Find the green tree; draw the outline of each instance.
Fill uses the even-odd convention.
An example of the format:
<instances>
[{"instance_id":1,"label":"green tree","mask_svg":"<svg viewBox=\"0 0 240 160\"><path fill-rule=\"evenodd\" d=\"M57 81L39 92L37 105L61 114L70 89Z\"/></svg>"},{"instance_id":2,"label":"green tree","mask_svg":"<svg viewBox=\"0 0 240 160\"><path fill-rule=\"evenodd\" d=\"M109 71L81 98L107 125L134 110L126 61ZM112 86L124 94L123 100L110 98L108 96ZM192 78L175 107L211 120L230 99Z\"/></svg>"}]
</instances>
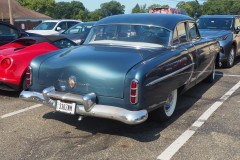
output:
<instances>
[{"instance_id":1,"label":"green tree","mask_svg":"<svg viewBox=\"0 0 240 160\"><path fill-rule=\"evenodd\" d=\"M86 9L84 10L79 10L78 14L74 16L74 19L78 19L84 21L85 22L89 21L90 16L90 12Z\"/></svg>"},{"instance_id":2,"label":"green tree","mask_svg":"<svg viewBox=\"0 0 240 160\"><path fill-rule=\"evenodd\" d=\"M20 4L21 5L27 8L35 11L46 15L51 16L53 15L53 11L55 6L56 5L55 0L17 0Z\"/></svg>"},{"instance_id":3,"label":"green tree","mask_svg":"<svg viewBox=\"0 0 240 160\"><path fill-rule=\"evenodd\" d=\"M197 18L198 17L202 14L202 7L199 3L198 0L194 0L196 1L189 1L187 2L181 1L176 5L178 9L181 9L186 11L189 16Z\"/></svg>"},{"instance_id":4,"label":"green tree","mask_svg":"<svg viewBox=\"0 0 240 160\"><path fill-rule=\"evenodd\" d=\"M166 4L161 6L163 8L169 8L170 6Z\"/></svg>"},{"instance_id":5,"label":"green tree","mask_svg":"<svg viewBox=\"0 0 240 160\"><path fill-rule=\"evenodd\" d=\"M189 16L190 14L191 16L192 11L192 7L186 2L182 1L177 4L178 9L185 10Z\"/></svg>"},{"instance_id":6,"label":"green tree","mask_svg":"<svg viewBox=\"0 0 240 160\"><path fill-rule=\"evenodd\" d=\"M58 19L79 19L84 20L88 18L86 17L84 17L88 15L88 11L81 2L77 1L72 1L70 2L60 2L56 3L56 5L54 11L53 18Z\"/></svg>"},{"instance_id":7,"label":"green tree","mask_svg":"<svg viewBox=\"0 0 240 160\"><path fill-rule=\"evenodd\" d=\"M98 9L94 11L89 13L89 20L92 21L97 21L103 18L103 15L101 9Z\"/></svg>"},{"instance_id":8,"label":"green tree","mask_svg":"<svg viewBox=\"0 0 240 160\"><path fill-rule=\"evenodd\" d=\"M240 1L238 0L209 0L203 3L203 14L213 15L214 14L231 14L236 15L234 14L239 14L240 10Z\"/></svg>"},{"instance_id":9,"label":"green tree","mask_svg":"<svg viewBox=\"0 0 240 160\"><path fill-rule=\"evenodd\" d=\"M111 2L103 3L100 5L100 9L102 13L102 16L105 17L113 15L124 14L125 10L125 6L120 3L116 1L109 1Z\"/></svg>"},{"instance_id":10,"label":"green tree","mask_svg":"<svg viewBox=\"0 0 240 160\"><path fill-rule=\"evenodd\" d=\"M100 5L100 9L96 9L95 11L91 12L89 12L88 17L89 20L92 21L97 21L105 17L113 15L124 14L125 10L125 6L120 4L119 2L115 1L109 1L111 2L103 3Z\"/></svg>"},{"instance_id":11,"label":"green tree","mask_svg":"<svg viewBox=\"0 0 240 160\"><path fill-rule=\"evenodd\" d=\"M136 4L136 6L132 9L132 13L144 13L148 12L148 10L146 6L146 4L142 5L142 6L138 4Z\"/></svg>"},{"instance_id":12,"label":"green tree","mask_svg":"<svg viewBox=\"0 0 240 160\"><path fill-rule=\"evenodd\" d=\"M231 14L240 15L240 1L234 1L233 6L231 8Z\"/></svg>"},{"instance_id":13,"label":"green tree","mask_svg":"<svg viewBox=\"0 0 240 160\"><path fill-rule=\"evenodd\" d=\"M139 4L135 4L137 5L132 9L132 13L140 13L140 8Z\"/></svg>"}]
</instances>

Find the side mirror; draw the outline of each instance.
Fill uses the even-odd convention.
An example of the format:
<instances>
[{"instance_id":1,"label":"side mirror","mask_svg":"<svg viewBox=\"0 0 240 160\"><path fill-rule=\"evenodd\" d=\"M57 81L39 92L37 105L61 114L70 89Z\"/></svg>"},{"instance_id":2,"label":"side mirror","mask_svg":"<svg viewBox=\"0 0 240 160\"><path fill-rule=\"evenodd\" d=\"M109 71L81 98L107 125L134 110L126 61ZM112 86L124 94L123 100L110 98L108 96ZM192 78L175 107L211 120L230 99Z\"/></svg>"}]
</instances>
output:
<instances>
[{"instance_id":1,"label":"side mirror","mask_svg":"<svg viewBox=\"0 0 240 160\"><path fill-rule=\"evenodd\" d=\"M56 30L56 31L60 31L61 29L61 27L57 27Z\"/></svg>"},{"instance_id":2,"label":"side mirror","mask_svg":"<svg viewBox=\"0 0 240 160\"><path fill-rule=\"evenodd\" d=\"M78 44L81 45L85 42L85 39L84 39Z\"/></svg>"},{"instance_id":3,"label":"side mirror","mask_svg":"<svg viewBox=\"0 0 240 160\"><path fill-rule=\"evenodd\" d=\"M240 32L240 26L238 26L237 25L236 30L237 33Z\"/></svg>"}]
</instances>

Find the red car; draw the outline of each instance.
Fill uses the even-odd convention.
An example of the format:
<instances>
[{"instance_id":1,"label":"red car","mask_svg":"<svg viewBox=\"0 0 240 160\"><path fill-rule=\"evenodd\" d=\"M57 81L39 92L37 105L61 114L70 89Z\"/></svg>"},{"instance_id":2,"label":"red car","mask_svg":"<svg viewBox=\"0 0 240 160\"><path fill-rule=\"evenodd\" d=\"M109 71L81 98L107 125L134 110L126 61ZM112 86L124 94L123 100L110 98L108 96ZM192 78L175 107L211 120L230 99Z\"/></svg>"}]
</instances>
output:
<instances>
[{"instance_id":1,"label":"red car","mask_svg":"<svg viewBox=\"0 0 240 160\"><path fill-rule=\"evenodd\" d=\"M48 52L73 46L76 46L77 44L66 38L61 36L37 36L33 37L27 37L21 38L10 43L4 45L0 47L0 89L10 91L18 91L26 88L25 78L24 78L26 70L32 59L42 54L48 53Z\"/></svg>"}]
</instances>

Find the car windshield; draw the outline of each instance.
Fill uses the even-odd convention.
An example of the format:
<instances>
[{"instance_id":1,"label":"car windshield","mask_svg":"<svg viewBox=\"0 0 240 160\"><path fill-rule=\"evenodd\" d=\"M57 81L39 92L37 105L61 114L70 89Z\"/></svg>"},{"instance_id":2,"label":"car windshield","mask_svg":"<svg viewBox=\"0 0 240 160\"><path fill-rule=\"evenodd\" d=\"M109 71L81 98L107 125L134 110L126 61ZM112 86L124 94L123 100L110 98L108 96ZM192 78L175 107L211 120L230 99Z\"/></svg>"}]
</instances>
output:
<instances>
[{"instance_id":1,"label":"car windshield","mask_svg":"<svg viewBox=\"0 0 240 160\"><path fill-rule=\"evenodd\" d=\"M134 25L124 25L121 24L117 25L102 25L94 27L92 29L89 35L86 40L85 44L92 43L119 44L119 45L124 44L134 45L135 44L147 46L153 46L153 43L156 47L163 46L168 46L169 43L170 31L166 29L159 27L154 26Z\"/></svg>"},{"instance_id":2,"label":"car windshield","mask_svg":"<svg viewBox=\"0 0 240 160\"><path fill-rule=\"evenodd\" d=\"M94 24L87 24L79 23L70 28L66 31L63 33L68 34L88 34L93 25Z\"/></svg>"},{"instance_id":3,"label":"car windshield","mask_svg":"<svg viewBox=\"0 0 240 160\"><path fill-rule=\"evenodd\" d=\"M58 22L44 22L40 23L36 28L35 26L34 30L52 30L55 26L57 23Z\"/></svg>"},{"instance_id":4,"label":"car windshield","mask_svg":"<svg viewBox=\"0 0 240 160\"><path fill-rule=\"evenodd\" d=\"M72 47L73 46L77 46L77 44L67 39L62 39L52 42L54 45L61 49L66 48Z\"/></svg>"},{"instance_id":5,"label":"car windshield","mask_svg":"<svg viewBox=\"0 0 240 160\"><path fill-rule=\"evenodd\" d=\"M212 29L227 30L231 30L233 27L233 19L231 18L200 18L197 22L199 30L200 29Z\"/></svg>"}]
</instances>

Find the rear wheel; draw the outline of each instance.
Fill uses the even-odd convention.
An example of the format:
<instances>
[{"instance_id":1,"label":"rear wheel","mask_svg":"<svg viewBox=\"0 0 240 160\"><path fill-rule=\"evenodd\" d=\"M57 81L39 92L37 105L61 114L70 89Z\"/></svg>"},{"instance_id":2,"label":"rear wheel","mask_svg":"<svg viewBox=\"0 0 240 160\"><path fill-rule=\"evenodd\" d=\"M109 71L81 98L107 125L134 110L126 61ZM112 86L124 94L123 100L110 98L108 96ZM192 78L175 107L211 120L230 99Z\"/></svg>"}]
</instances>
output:
<instances>
[{"instance_id":1,"label":"rear wheel","mask_svg":"<svg viewBox=\"0 0 240 160\"><path fill-rule=\"evenodd\" d=\"M163 107L158 108L157 110L153 111L152 116L153 119L159 121L163 121L171 117L173 114L175 110L177 101L178 94L177 93L177 89L176 89L170 93L167 98L166 102Z\"/></svg>"},{"instance_id":2,"label":"rear wheel","mask_svg":"<svg viewBox=\"0 0 240 160\"><path fill-rule=\"evenodd\" d=\"M215 77L215 62L214 60L213 69L210 75L205 79L204 78L204 82L208 83L212 83L214 81Z\"/></svg>"},{"instance_id":3,"label":"rear wheel","mask_svg":"<svg viewBox=\"0 0 240 160\"><path fill-rule=\"evenodd\" d=\"M26 76L24 76L22 80L21 89L22 90L26 90L27 88Z\"/></svg>"},{"instance_id":4,"label":"rear wheel","mask_svg":"<svg viewBox=\"0 0 240 160\"><path fill-rule=\"evenodd\" d=\"M233 45L230 51L230 52L227 57L227 61L223 63L223 66L227 68L231 68L233 66L235 59L236 51L234 46Z\"/></svg>"}]
</instances>

